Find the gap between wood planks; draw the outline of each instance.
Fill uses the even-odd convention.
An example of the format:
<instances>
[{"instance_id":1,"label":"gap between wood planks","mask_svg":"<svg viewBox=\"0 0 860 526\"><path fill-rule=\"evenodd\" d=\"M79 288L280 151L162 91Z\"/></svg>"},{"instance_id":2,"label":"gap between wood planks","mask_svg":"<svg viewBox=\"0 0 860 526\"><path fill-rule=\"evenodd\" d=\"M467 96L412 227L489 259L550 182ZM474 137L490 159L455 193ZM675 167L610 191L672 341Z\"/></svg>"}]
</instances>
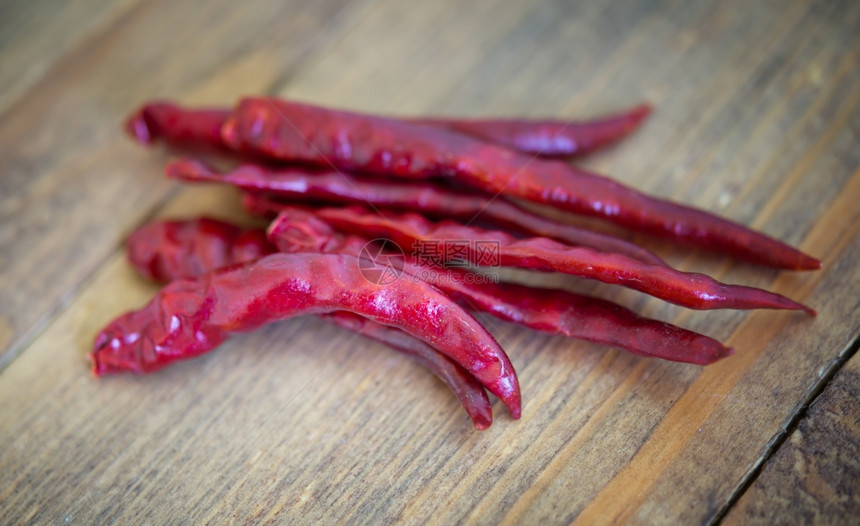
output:
<instances>
[{"instance_id":1,"label":"gap between wood planks","mask_svg":"<svg viewBox=\"0 0 860 526\"><path fill-rule=\"evenodd\" d=\"M783 444L795 431L801 422L807 415L811 406L824 392L830 385L834 377L857 352L860 347L860 335L855 335L853 340L837 358L833 360L816 384L812 387L799 405L797 410L782 430L767 446L764 453L731 494L724 505L713 517L708 523L712 525L720 524L730 511L754 483L775 453L780 450Z\"/></svg>"}]
</instances>

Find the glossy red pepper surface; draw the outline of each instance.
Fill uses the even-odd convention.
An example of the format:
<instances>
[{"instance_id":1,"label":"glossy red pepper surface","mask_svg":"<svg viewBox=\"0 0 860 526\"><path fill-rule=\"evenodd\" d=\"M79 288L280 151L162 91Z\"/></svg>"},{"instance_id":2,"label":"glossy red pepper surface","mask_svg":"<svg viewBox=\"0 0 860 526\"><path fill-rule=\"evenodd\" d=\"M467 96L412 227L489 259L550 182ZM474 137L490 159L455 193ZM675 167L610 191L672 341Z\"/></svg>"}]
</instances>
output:
<instances>
[{"instance_id":1,"label":"glossy red pepper surface","mask_svg":"<svg viewBox=\"0 0 860 526\"><path fill-rule=\"evenodd\" d=\"M220 136L221 127L231 112L222 108L185 108L166 101L153 101L142 106L126 119L125 130L140 143L146 145L162 141L173 147L184 150L201 151L222 151L226 150Z\"/></svg>"},{"instance_id":2,"label":"glossy red pepper surface","mask_svg":"<svg viewBox=\"0 0 860 526\"><path fill-rule=\"evenodd\" d=\"M148 278L161 281L200 276L212 270L235 264L253 261L277 251L268 241L264 229L244 228L218 220L206 217L188 221L159 221L150 223L133 232L126 242L127 253L130 261L137 270Z\"/></svg>"},{"instance_id":3,"label":"glossy red pepper surface","mask_svg":"<svg viewBox=\"0 0 860 526\"><path fill-rule=\"evenodd\" d=\"M265 164L246 164L220 175L197 161L183 160L168 166L168 175L188 181L218 181L247 191L246 203L253 212L281 212L266 232L208 219L150 224L134 234L127 245L133 264L148 276L164 280L185 276L170 283L143 309L119 317L97 336L92 356L96 374L123 371L147 372L210 350L232 334L301 314L314 314L415 357L454 389L478 429L490 426L492 416L485 388L499 396L516 418L521 413L519 388L513 366L495 341L462 307L486 312L533 329L615 346L642 355L699 364L711 363L733 352L714 339L636 314L610 302L562 291L480 280L481 273L459 267L451 257L431 265L409 254L384 269L400 277L382 285L368 278L366 263L376 264L377 237L392 240L407 249L444 254L451 241L460 243L459 255L469 266L492 265L564 273L626 286L690 308L768 308L813 310L782 296L754 288L721 283L707 276L676 271L650 252L625 241L564 224L521 208L521 199L607 220L622 226L773 266L792 269L817 269L821 262L787 245L745 227L695 209L644 195L607 178L555 161L536 158L579 154L609 144L635 129L651 110L647 106L587 123L529 120L397 119L364 115L268 98L250 98L233 110L184 108L160 102L145 105L128 119L127 130L144 145L160 140L177 149L211 151ZM284 203L363 203L371 207L309 209ZM506 232L471 225L474 221L533 237L517 238ZM496 256L488 261L477 245L496 245ZM466 222L436 221L403 210Z\"/></svg>"},{"instance_id":4,"label":"glossy red pepper surface","mask_svg":"<svg viewBox=\"0 0 860 526\"><path fill-rule=\"evenodd\" d=\"M387 285L370 283L361 273L358 258L345 255L317 254L272 254L254 262L209 273L196 279L174 281L168 285L144 308L117 318L97 336L92 355L95 374L124 371L151 372L177 360L189 358L209 351L224 341L230 333L250 331L264 324L298 315L346 311L361 315L378 323L398 328L426 342L466 369L491 392L501 398L516 419L520 414L520 392L515 372L508 358L492 337L476 320L436 289L420 281L403 279Z\"/></svg>"},{"instance_id":5,"label":"glossy red pepper surface","mask_svg":"<svg viewBox=\"0 0 860 526\"><path fill-rule=\"evenodd\" d=\"M278 160L404 179L446 177L486 192L519 198L590 216L600 217L628 228L721 252L754 262L791 269L818 269L819 261L781 242L743 226L696 209L645 195L600 175L590 173L561 162L537 159L467 137L426 126L414 125L398 120L324 108L272 98L246 98L222 127L222 141L236 151Z\"/></svg>"},{"instance_id":6,"label":"glossy red pepper surface","mask_svg":"<svg viewBox=\"0 0 860 526\"><path fill-rule=\"evenodd\" d=\"M411 123L429 125L465 134L484 141L528 154L550 157L562 157L584 155L614 143L636 130L652 111L651 105L643 104L617 114L585 121L566 121L546 119L529 119L517 118L495 119L478 118L470 119L446 118L423 118L407 119Z\"/></svg>"},{"instance_id":7,"label":"glossy red pepper surface","mask_svg":"<svg viewBox=\"0 0 860 526\"><path fill-rule=\"evenodd\" d=\"M430 276L430 282L467 309L487 312L500 319L533 329L615 347L644 356L705 365L731 354L732 350L709 337L660 321L641 317L630 310L608 301L571 292L505 283L480 282L465 269L426 268L406 258L404 269L413 276ZM127 246L129 254L148 253L148 258L132 257L132 263L140 272L161 281L194 277L217 268L248 261L244 259L232 259L233 251L219 249L229 243L238 227L217 220L152 223L137 230L131 237ZM270 228L270 233L285 252L315 252L344 253L360 257L367 241L361 238L340 235L310 216L294 210L281 216ZM259 254L274 250L261 232ZM224 259L200 258L199 252L225 254ZM160 234L168 229L182 233L168 237ZM205 261L214 266L210 268L201 267L196 262ZM154 259L163 263L156 266L151 265ZM151 271L152 267L160 271L156 274ZM170 254L168 259L158 253ZM213 244L218 250L213 250L208 246Z\"/></svg>"},{"instance_id":8,"label":"glossy red pepper surface","mask_svg":"<svg viewBox=\"0 0 860 526\"><path fill-rule=\"evenodd\" d=\"M492 143L528 154L552 157L583 155L615 143L634 131L651 112L651 106L643 104L620 113L586 121L563 121L543 119L478 119L420 118L404 119L412 123L426 125L461 133ZM146 144L161 140L175 147L208 150L218 150L224 147L218 130L231 113L230 109L208 108L185 108L167 101L153 101L143 105L127 119L126 127L129 134L141 143Z\"/></svg>"},{"instance_id":9,"label":"glossy red pepper surface","mask_svg":"<svg viewBox=\"0 0 860 526\"><path fill-rule=\"evenodd\" d=\"M209 217L186 221L156 221L143 226L132 233L126 244L127 253L134 268L148 278L163 282L198 277L217 269L253 261L277 250L268 240L264 229L247 229ZM398 329L385 326L349 312L335 312L319 315L325 320L379 342L411 357L432 372L451 388L478 429L486 429L492 422L491 407L484 389L468 372L422 341Z\"/></svg>"},{"instance_id":10,"label":"glossy red pepper surface","mask_svg":"<svg viewBox=\"0 0 860 526\"><path fill-rule=\"evenodd\" d=\"M489 428L492 423L492 407L483 386L467 371L425 343L400 330L373 322L363 317L347 312L336 312L320 316L343 328L375 340L411 357L433 373L449 386L463 406L476 428L481 430Z\"/></svg>"},{"instance_id":11,"label":"glossy red pepper surface","mask_svg":"<svg viewBox=\"0 0 860 526\"><path fill-rule=\"evenodd\" d=\"M311 172L294 167L275 168L254 164L244 164L223 175L218 174L201 162L187 159L170 163L166 169L167 176L188 182L214 182L228 184L249 192L263 192L267 195L289 200L305 202L309 199L324 202L369 204L376 208L415 211L438 218L454 218L472 222L476 220L518 232L555 239L570 245L591 247L601 251L622 254L650 264L665 264L657 255L628 241L575 226L557 222L528 211L504 199L446 188L427 182L394 182L327 171Z\"/></svg>"},{"instance_id":12,"label":"glossy red pepper surface","mask_svg":"<svg viewBox=\"0 0 860 526\"><path fill-rule=\"evenodd\" d=\"M517 239L504 232L485 230L448 221L435 223L417 214L388 214L384 217L360 207L354 206L346 208L322 208L313 210L313 214L336 229L370 238L380 237L390 239L402 247L443 245L448 240L466 241L466 255L472 264L480 266L482 255L475 248L480 243L494 243L498 248L498 264L503 266L564 273L627 287L688 308L697 309L715 309L720 308L743 309L763 308L814 311L781 295L746 286L723 284L704 274L681 272L665 266L649 265L618 254L607 254L581 247L570 247L546 238Z\"/></svg>"},{"instance_id":13,"label":"glossy red pepper surface","mask_svg":"<svg viewBox=\"0 0 860 526\"><path fill-rule=\"evenodd\" d=\"M703 365L711 363L731 354L732 350L712 338L656 320L641 317L628 309L604 300L565 291L478 280L465 269L428 267L406 257L402 266L408 274L428 280L445 293L469 309L487 312L500 319L537 330L613 346L640 355ZM283 252L307 252L344 253L359 256L366 253L367 240L359 237L339 235L326 224L310 213L296 209L283 212L269 228L269 237Z\"/></svg>"}]
</instances>

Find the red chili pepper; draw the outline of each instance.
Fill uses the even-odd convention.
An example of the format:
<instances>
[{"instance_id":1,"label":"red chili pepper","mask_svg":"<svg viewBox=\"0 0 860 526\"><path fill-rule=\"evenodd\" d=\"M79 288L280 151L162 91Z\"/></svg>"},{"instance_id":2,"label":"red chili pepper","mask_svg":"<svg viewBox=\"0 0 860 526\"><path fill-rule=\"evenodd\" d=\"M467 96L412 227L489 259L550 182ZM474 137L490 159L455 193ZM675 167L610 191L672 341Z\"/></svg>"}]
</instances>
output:
<instances>
[{"instance_id":1,"label":"red chili pepper","mask_svg":"<svg viewBox=\"0 0 860 526\"><path fill-rule=\"evenodd\" d=\"M651 112L651 107L645 103L621 113L587 121L567 121L528 119L476 119L422 118L404 119L415 124L426 125L461 133L501 146L526 153L548 157L583 155L617 142L637 129ZM196 109L184 108L166 101L153 101L142 106L127 119L126 128L130 135L143 144L148 145L157 140L163 140L173 147L211 150L218 150L224 147L218 131L232 112L228 109Z\"/></svg>"},{"instance_id":2,"label":"red chili pepper","mask_svg":"<svg viewBox=\"0 0 860 526\"><path fill-rule=\"evenodd\" d=\"M357 206L345 208L320 208L313 211L314 215L338 230L370 238L381 237L390 239L402 247L422 246L443 255L446 241L456 240L466 248L463 255L474 265L480 265L481 254L475 247L491 247L499 252L494 265L563 273L625 286L682 306L694 309L750 309L763 308L814 311L781 295L746 286L723 284L704 274L681 272L665 266L649 265L618 254L608 254L581 247L571 247L546 238L517 239L504 232L486 230L449 221L434 223L417 214L389 214L384 217Z\"/></svg>"},{"instance_id":3,"label":"red chili pepper","mask_svg":"<svg viewBox=\"0 0 860 526\"><path fill-rule=\"evenodd\" d=\"M185 221L156 221L139 228L127 239L126 248L133 267L146 277L162 282L199 277L213 270L256 260L277 250L268 240L264 229L245 229L223 221L207 218ZM471 375L440 353L423 342L397 329L384 326L348 312L319 315L327 321L385 344L400 352L407 354L427 368L447 384L456 395L478 429L486 429L492 422L490 403L483 389Z\"/></svg>"},{"instance_id":4,"label":"red chili pepper","mask_svg":"<svg viewBox=\"0 0 860 526\"><path fill-rule=\"evenodd\" d=\"M736 256L754 262L791 269L818 269L819 261L781 242L740 225L695 209L644 195L605 177L578 169L561 162L536 159L457 134L396 120L328 109L271 98L250 98L243 100L222 128L222 140L234 150L279 160L407 179L422 179L441 175L484 191L550 205L576 213L603 218L625 227Z\"/></svg>"},{"instance_id":5,"label":"red chili pepper","mask_svg":"<svg viewBox=\"0 0 860 526\"><path fill-rule=\"evenodd\" d=\"M470 417L475 428L481 430L489 428L492 423L492 409L484 388L464 369L425 343L402 331L373 322L363 317L346 312L335 312L321 317L352 332L355 332L384 344L400 352L408 355L439 377L454 393Z\"/></svg>"},{"instance_id":6,"label":"red chili pepper","mask_svg":"<svg viewBox=\"0 0 860 526\"><path fill-rule=\"evenodd\" d=\"M139 311L127 313L113 321L97 336L92 355L95 375L123 371L152 372L176 360L189 358L212 350L232 333L250 331L267 323L299 315L346 311L366 317L378 323L398 328L426 342L466 369L483 385L505 403L514 418L520 416L520 392L513 366L491 335L472 317L435 288L420 281L401 279L387 285L372 284L362 276L357 258L345 255L307 254L272 254L254 262L215 271L195 279L174 281L161 290L149 304Z\"/></svg>"},{"instance_id":7,"label":"red chili pepper","mask_svg":"<svg viewBox=\"0 0 860 526\"><path fill-rule=\"evenodd\" d=\"M159 221L150 223L135 231L127 240L126 247L130 261L137 270L148 278L160 281L166 281L200 276L212 270L239 263L248 263L278 250L267 241L264 229L247 229L210 218L202 218L192 221Z\"/></svg>"},{"instance_id":8,"label":"red chili pepper","mask_svg":"<svg viewBox=\"0 0 860 526\"><path fill-rule=\"evenodd\" d=\"M612 346L635 354L704 365L730 355L733 351L714 339L659 321L641 317L626 308L601 299L567 292L506 283L476 282L467 270L459 269L421 268L416 261L405 260L405 271L413 276L432 275L431 283L467 309L487 312L503 320L541 331ZM244 259L231 259L235 251L220 249L229 243L238 227L219 221L190 220L149 224L142 227L132 235L127 246L134 267L144 274L162 281L194 277L217 268L248 261ZM282 216L270 227L272 238L278 240L284 252L314 252L343 253L360 257L367 240L339 234L313 216L294 210ZM267 252L275 249L264 239L258 252ZM224 254L224 259L199 256L199 252ZM209 269L192 262L205 261L212 265ZM180 232L166 237L163 232ZM152 268L159 269L159 274L153 274Z\"/></svg>"},{"instance_id":9,"label":"red chili pepper","mask_svg":"<svg viewBox=\"0 0 860 526\"><path fill-rule=\"evenodd\" d=\"M524 153L546 157L559 157L584 155L619 141L637 129L653 110L649 104L642 104L624 112L588 121L570 121L527 119L465 119L443 118L415 118L406 120L412 123L444 128Z\"/></svg>"},{"instance_id":10,"label":"red chili pepper","mask_svg":"<svg viewBox=\"0 0 860 526\"><path fill-rule=\"evenodd\" d=\"M230 114L229 110L215 108L197 109L186 109L169 102L153 101L142 106L126 119L125 130L141 144L149 145L157 141L164 141L170 146L184 150L201 151L220 151L227 150L220 137L220 128Z\"/></svg>"},{"instance_id":11,"label":"red chili pepper","mask_svg":"<svg viewBox=\"0 0 860 526\"><path fill-rule=\"evenodd\" d=\"M819 268L820 262L776 240L701 211L646 196L601 176L488 144L494 141L537 154L562 155L570 152L569 123L501 120L477 122L442 119L407 122L262 98L242 101L236 110L186 110L165 102L145 106L128 120L128 129L141 143L163 138L171 147L228 150L245 156L403 179L406 183L379 182L327 172L314 174L255 167L251 177L230 182L265 194L249 198L257 208L284 208L269 196L367 202L381 207L419 210L432 215L473 220L479 215L497 225L542 236L518 240L507 233L448 222L434 223L419 215L387 212L379 218L360 207L309 211L285 208L267 234L285 254L274 254L259 229L243 229L208 219L154 228L128 243L133 262L154 277L181 270L199 274L222 264L249 261L168 284L145 308L117 318L96 339L92 355L95 374L123 371L147 372L212 349L230 335L300 314L317 314L418 357L454 388L478 428L491 425L490 406L482 385L501 398L516 419L520 413L520 393L515 371L492 335L451 300L536 329L616 345L643 355L707 364L733 352L710 338L644 318L606 301L520 285L471 282L478 274L462 269L429 267L410 257L397 267L406 276L383 286L366 279L367 238L336 233L332 227L369 237L379 236L442 255L441 266L460 256L470 265L487 264L566 273L633 288L690 308L776 308L813 310L782 296L749 287L723 284L703 275L677 272L645 250L625 246L626 242L559 224L519 208L505 197L519 198L609 220L630 228L721 251L752 261L794 269ZM639 125L651 108L640 108L620 117L583 127L593 142L574 146L582 150L611 142ZM484 194L437 187L418 180L447 177L454 187L468 186ZM202 178L229 180L188 162L177 166L205 172ZM571 242L601 247L604 252L570 246ZM477 247L495 245L491 260ZM456 257L446 251L451 242L459 243ZM359 187L343 190L343 181Z\"/></svg>"},{"instance_id":12,"label":"red chili pepper","mask_svg":"<svg viewBox=\"0 0 860 526\"><path fill-rule=\"evenodd\" d=\"M643 356L657 357L675 361L705 365L730 355L733 351L712 338L659 321L641 317L627 309L607 301L564 291L538 288L508 283L498 284L476 280L470 272L459 268L429 268L407 256L403 268L407 274L425 279L468 308L489 313L501 319L537 330L613 346ZM344 253L361 257L368 243L363 237L338 235L330 226L311 213L296 209L287 209L269 226L269 237L283 252L307 252Z\"/></svg>"},{"instance_id":13,"label":"red chili pepper","mask_svg":"<svg viewBox=\"0 0 860 526\"><path fill-rule=\"evenodd\" d=\"M376 207L415 211L440 218L455 218L467 221L477 218L497 226L523 233L552 238L573 246L587 246L604 252L619 253L647 263L666 265L659 257L647 250L625 240L557 222L530 212L502 198L444 188L427 182L392 182L329 171L309 172L296 168L275 168L254 164L244 164L223 175L218 174L200 161L184 159L170 163L166 169L167 176L188 182L215 182L229 184L246 191L257 192L264 191L269 195L294 201L311 199L329 202L370 204Z\"/></svg>"}]
</instances>

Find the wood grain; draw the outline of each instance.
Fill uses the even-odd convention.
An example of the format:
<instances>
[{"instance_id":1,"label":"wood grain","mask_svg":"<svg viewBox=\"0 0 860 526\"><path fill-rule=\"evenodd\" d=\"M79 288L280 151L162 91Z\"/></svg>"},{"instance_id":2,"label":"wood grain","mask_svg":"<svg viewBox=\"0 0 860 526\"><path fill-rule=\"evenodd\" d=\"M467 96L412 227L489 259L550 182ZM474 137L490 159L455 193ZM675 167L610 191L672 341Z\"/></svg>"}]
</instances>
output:
<instances>
[{"instance_id":1,"label":"wood grain","mask_svg":"<svg viewBox=\"0 0 860 526\"><path fill-rule=\"evenodd\" d=\"M0 283L5 295L0 310L0 367L17 354L70 299L70 295L120 246L123 237L176 187L160 177L165 157L137 149L120 132L122 120L136 105L149 98L169 95L197 103L230 102L241 92L263 92L278 76L296 66L344 3L336 0L292 6L262 5L257 10L224 10L224 5L208 2L144 2L83 48L61 60L45 78L7 112L0 127L0 269Z\"/></svg>"},{"instance_id":2,"label":"wood grain","mask_svg":"<svg viewBox=\"0 0 860 526\"><path fill-rule=\"evenodd\" d=\"M136 4L138 0L80 0L76 2L60 3L43 0L9 0L0 4L0 116L19 97L45 74L58 59L84 44L87 39L102 32Z\"/></svg>"},{"instance_id":3,"label":"wood grain","mask_svg":"<svg viewBox=\"0 0 860 526\"><path fill-rule=\"evenodd\" d=\"M837 375L827 389L813 404L806 415L782 447L768 463L759 476L726 518L725 524L769 524L799 522L810 524L835 524L848 518L860 516L860 496L857 491L857 482L860 478L860 410L856 401L860 398L860 355L855 355Z\"/></svg>"},{"instance_id":4,"label":"wood grain","mask_svg":"<svg viewBox=\"0 0 860 526\"><path fill-rule=\"evenodd\" d=\"M0 348L6 349L0 389L0 522L199 522L513 523L642 522L707 523L724 514L756 466L767 460L772 442L818 390L860 331L860 207L860 92L860 5L855 2L515 2L324 1L243 4L142 2L58 60L0 120ZM618 351L540 334L481 317L511 356L520 376L525 402L523 419L512 422L496 402L493 428L476 433L451 393L408 359L309 318L292 320L232 339L215 352L148 377L90 378L84 358L95 332L118 313L141 305L156 289L133 275L119 249L124 234L148 217L209 213L240 218L234 193L199 186L180 190L159 177L165 154L136 148L116 132L122 116L144 98L167 96L193 103L228 103L245 92L268 92L343 107L394 114L418 113L586 116L649 100L659 108L641 133L583 163L651 193L693 203L787 240L824 259L822 272L780 273L641 238L682 268L707 272L726 281L762 286L806 302L820 311L817 319L781 312L691 312L621 289L551 276L516 276L534 282L594 292L644 313L718 337L738 349L737 355L708 368L645 360ZM741 498L737 513L744 519L762 510ZM827 517L847 517L842 501L831 503Z\"/></svg>"}]
</instances>

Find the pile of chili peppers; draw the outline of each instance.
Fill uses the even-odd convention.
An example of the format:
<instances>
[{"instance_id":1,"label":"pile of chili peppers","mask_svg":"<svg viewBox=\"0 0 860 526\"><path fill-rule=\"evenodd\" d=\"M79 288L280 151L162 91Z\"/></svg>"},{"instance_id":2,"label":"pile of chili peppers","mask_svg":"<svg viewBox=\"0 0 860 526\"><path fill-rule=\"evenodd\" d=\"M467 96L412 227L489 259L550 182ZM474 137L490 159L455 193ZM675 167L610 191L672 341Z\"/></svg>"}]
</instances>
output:
<instances>
[{"instance_id":1,"label":"pile of chili peppers","mask_svg":"<svg viewBox=\"0 0 860 526\"><path fill-rule=\"evenodd\" d=\"M615 347L642 356L706 365L734 352L713 338L643 316L609 301L566 291L484 279L481 267L498 266L567 274L625 286L691 309L786 309L814 311L781 295L746 286L724 284L708 276L673 269L654 253L623 239L567 224L522 206L527 202L603 219L617 225L768 266L796 270L818 269L821 262L779 241L702 211L645 195L605 177L572 166L567 159L613 144L636 129L652 110L646 105L594 121L411 119L370 116L264 97L244 99L233 109L187 109L168 102L148 102L127 120L127 130L142 145L162 141L174 151L232 159L233 169L218 172L199 158L178 159L167 166L167 176L190 183L220 183L240 189L248 212L271 220L268 229L243 227L210 218L152 222L136 230L126 242L129 259L142 275L167 284L143 309L120 316L97 335L92 356L95 374L150 371L210 351L232 334L301 314L314 314L335 325L383 343L416 359L453 389L477 429L489 428L493 418L487 391L500 398L515 419L521 415L520 389L512 362L490 333L469 313L480 312L539 331Z\"/></svg>"}]
</instances>

